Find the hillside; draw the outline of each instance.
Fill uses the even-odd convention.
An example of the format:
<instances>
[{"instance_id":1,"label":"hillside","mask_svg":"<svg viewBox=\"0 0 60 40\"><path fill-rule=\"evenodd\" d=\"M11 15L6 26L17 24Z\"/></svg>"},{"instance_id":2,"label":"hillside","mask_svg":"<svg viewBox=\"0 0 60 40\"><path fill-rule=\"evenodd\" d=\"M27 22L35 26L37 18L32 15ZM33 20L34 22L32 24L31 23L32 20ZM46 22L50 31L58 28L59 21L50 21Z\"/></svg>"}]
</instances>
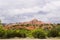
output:
<instances>
[{"instance_id":1,"label":"hillside","mask_svg":"<svg viewBox=\"0 0 60 40\"><path fill-rule=\"evenodd\" d=\"M28 22L26 22L14 23L6 24L4 28L7 29L19 29L24 28L30 30L36 29L37 28L50 29L52 28L52 25L50 23L46 23L42 21L38 21L37 19L34 19Z\"/></svg>"}]
</instances>

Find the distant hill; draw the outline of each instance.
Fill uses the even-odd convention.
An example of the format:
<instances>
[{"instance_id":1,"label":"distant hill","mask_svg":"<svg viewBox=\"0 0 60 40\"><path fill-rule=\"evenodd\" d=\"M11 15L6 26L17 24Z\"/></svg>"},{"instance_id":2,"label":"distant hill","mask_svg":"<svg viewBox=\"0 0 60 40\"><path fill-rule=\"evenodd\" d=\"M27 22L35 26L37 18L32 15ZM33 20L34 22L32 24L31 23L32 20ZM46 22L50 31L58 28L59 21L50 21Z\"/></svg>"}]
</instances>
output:
<instances>
[{"instance_id":1,"label":"distant hill","mask_svg":"<svg viewBox=\"0 0 60 40\"><path fill-rule=\"evenodd\" d=\"M3 26L5 26L5 29L19 29L24 28L30 30L32 30L38 28L44 28L42 29L46 28L44 29L52 28L52 25L50 23L46 23L42 21L38 21L37 19L34 19L28 22L24 22L14 23L7 24Z\"/></svg>"},{"instance_id":2,"label":"distant hill","mask_svg":"<svg viewBox=\"0 0 60 40\"><path fill-rule=\"evenodd\" d=\"M24 22L21 24L44 24L44 22L40 21L36 20L38 19L34 19L28 22Z\"/></svg>"}]
</instances>

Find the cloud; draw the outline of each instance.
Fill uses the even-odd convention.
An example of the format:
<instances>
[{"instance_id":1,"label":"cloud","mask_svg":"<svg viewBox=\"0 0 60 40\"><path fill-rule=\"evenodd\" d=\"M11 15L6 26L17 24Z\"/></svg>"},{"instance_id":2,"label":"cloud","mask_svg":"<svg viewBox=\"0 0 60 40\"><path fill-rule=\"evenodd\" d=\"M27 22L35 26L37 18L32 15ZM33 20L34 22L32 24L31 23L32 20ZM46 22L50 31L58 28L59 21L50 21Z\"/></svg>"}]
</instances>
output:
<instances>
[{"instance_id":1,"label":"cloud","mask_svg":"<svg viewBox=\"0 0 60 40\"><path fill-rule=\"evenodd\" d=\"M27 13L33 13L41 11L41 8L39 7L33 7L31 8L27 8L15 9L10 9L8 10L9 14L10 15L14 15Z\"/></svg>"},{"instance_id":2,"label":"cloud","mask_svg":"<svg viewBox=\"0 0 60 40\"><path fill-rule=\"evenodd\" d=\"M0 0L0 17L1 15L0 19L4 20L2 22L8 23L13 22L19 22L28 21L34 18L47 22L49 22L49 21L54 23L58 23L59 22L60 23L59 19L60 20L60 14L59 16L60 12L60 0ZM56 19L57 17L58 19Z\"/></svg>"}]
</instances>

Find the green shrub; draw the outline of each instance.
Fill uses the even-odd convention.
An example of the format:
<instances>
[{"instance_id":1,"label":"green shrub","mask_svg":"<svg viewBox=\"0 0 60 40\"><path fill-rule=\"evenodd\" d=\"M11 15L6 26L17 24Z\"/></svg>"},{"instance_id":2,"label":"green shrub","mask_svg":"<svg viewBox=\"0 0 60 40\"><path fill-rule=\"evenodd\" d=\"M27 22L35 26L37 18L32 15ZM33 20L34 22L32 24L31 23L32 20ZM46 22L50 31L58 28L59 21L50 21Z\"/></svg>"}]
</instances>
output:
<instances>
[{"instance_id":1,"label":"green shrub","mask_svg":"<svg viewBox=\"0 0 60 40\"><path fill-rule=\"evenodd\" d=\"M56 27L56 29L59 33L59 38L60 36L60 25Z\"/></svg>"},{"instance_id":2,"label":"green shrub","mask_svg":"<svg viewBox=\"0 0 60 40\"><path fill-rule=\"evenodd\" d=\"M22 38L26 38L27 37L26 33L27 35L27 30L23 29L19 29L21 30L16 30L15 35L18 37Z\"/></svg>"},{"instance_id":3,"label":"green shrub","mask_svg":"<svg viewBox=\"0 0 60 40\"><path fill-rule=\"evenodd\" d=\"M60 27L59 25L56 29L56 30L60 32Z\"/></svg>"},{"instance_id":4,"label":"green shrub","mask_svg":"<svg viewBox=\"0 0 60 40\"><path fill-rule=\"evenodd\" d=\"M0 30L0 38L3 38L5 32L3 31L5 30Z\"/></svg>"},{"instance_id":5,"label":"green shrub","mask_svg":"<svg viewBox=\"0 0 60 40\"><path fill-rule=\"evenodd\" d=\"M29 30L23 29L16 30L18 29L14 30L10 29L11 30L0 30L0 38L15 38L13 37L25 38L28 36Z\"/></svg>"},{"instance_id":6,"label":"green shrub","mask_svg":"<svg viewBox=\"0 0 60 40\"><path fill-rule=\"evenodd\" d=\"M51 29L48 33L48 37L58 37L59 36L59 32L55 29Z\"/></svg>"},{"instance_id":7,"label":"green shrub","mask_svg":"<svg viewBox=\"0 0 60 40\"><path fill-rule=\"evenodd\" d=\"M32 33L33 37L36 38L42 39L46 38L46 36L44 30L40 29L36 29L38 30L34 30Z\"/></svg>"},{"instance_id":8,"label":"green shrub","mask_svg":"<svg viewBox=\"0 0 60 40\"><path fill-rule=\"evenodd\" d=\"M26 33L27 35L27 37L32 38L33 38L32 33L33 30L28 30L28 33Z\"/></svg>"},{"instance_id":9,"label":"green shrub","mask_svg":"<svg viewBox=\"0 0 60 40\"><path fill-rule=\"evenodd\" d=\"M4 30L4 32L2 38L11 38L15 37L14 32L14 30Z\"/></svg>"}]
</instances>

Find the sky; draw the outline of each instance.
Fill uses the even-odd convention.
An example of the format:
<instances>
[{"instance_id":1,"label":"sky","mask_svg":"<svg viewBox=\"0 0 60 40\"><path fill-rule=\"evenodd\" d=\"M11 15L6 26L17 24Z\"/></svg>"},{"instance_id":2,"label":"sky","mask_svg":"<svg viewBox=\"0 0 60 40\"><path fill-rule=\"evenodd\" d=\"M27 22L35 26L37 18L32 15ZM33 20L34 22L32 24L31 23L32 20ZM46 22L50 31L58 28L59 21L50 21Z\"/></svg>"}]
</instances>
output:
<instances>
[{"instance_id":1,"label":"sky","mask_svg":"<svg viewBox=\"0 0 60 40\"><path fill-rule=\"evenodd\" d=\"M0 18L3 24L4 23L9 23L22 22L29 21L33 19L37 19L41 21L48 22L56 23L60 23L60 0L0 0Z\"/></svg>"}]
</instances>

